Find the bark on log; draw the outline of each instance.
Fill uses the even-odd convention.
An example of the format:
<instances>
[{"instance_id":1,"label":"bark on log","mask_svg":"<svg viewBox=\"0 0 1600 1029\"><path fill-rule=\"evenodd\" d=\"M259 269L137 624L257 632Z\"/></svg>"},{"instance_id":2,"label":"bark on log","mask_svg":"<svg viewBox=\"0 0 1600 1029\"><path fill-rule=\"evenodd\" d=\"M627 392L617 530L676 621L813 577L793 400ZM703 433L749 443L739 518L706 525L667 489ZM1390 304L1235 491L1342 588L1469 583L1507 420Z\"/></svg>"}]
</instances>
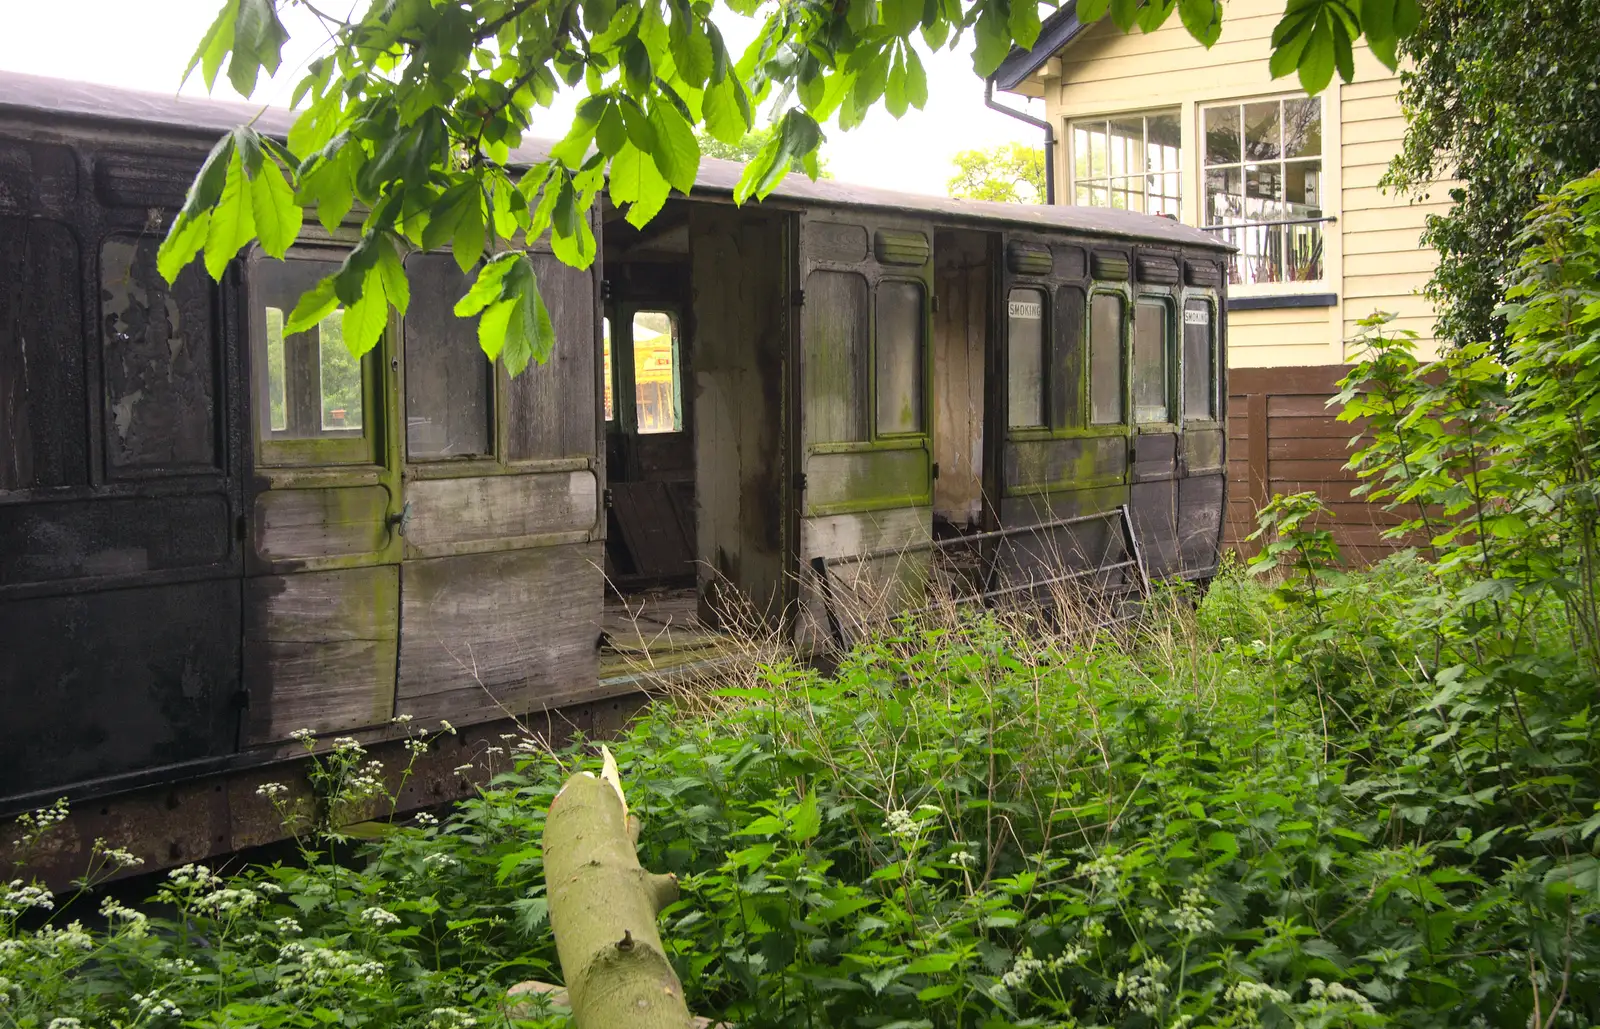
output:
<instances>
[{"instance_id":1,"label":"bark on log","mask_svg":"<svg viewBox=\"0 0 1600 1029\"><path fill-rule=\"evenodd\" d=\"M650 874L639 865L636 848L638 822L628 817L620 789L605 779L581 773L568 780L550 806L543 839L549 916L571 1005L575 1029L687 1029L691 1024L681 985L663 949L656 925L658 912L678 897L676 877Z\"/></svg>"}]
</instances>

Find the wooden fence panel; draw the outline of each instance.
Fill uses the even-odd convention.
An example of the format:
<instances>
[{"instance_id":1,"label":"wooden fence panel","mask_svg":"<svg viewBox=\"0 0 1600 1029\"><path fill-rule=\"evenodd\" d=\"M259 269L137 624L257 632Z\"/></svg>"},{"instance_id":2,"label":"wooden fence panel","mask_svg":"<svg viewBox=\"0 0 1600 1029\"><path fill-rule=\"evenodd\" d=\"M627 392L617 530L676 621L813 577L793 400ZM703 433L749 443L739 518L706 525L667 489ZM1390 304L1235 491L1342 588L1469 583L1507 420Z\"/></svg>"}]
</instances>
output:
<instances>
[{"instance_id":1,"label":"wooden fence panel","mask_svg":"<svg viewBox=\"0 0 1600 1029\"><path fill-rule=\"evenodd\" d=\"M1349 441L1362 433L1363 424L1338 421L1338 407L1327 404L1349 368L1343 365L1289 368L1231 369L1228 376L1229 498L1224 537L1225 545L1245 555L1255 548L1245 540L1256 529L1256 512L1276 494L1317 491L1333 514L1332 529L1348 564L1367 564L1378 561L1407 544L1383 538L1382 532L1403 518L1351 494L1360 481L1345 465L1351 452Z\"/></svg>"}]
</instances>

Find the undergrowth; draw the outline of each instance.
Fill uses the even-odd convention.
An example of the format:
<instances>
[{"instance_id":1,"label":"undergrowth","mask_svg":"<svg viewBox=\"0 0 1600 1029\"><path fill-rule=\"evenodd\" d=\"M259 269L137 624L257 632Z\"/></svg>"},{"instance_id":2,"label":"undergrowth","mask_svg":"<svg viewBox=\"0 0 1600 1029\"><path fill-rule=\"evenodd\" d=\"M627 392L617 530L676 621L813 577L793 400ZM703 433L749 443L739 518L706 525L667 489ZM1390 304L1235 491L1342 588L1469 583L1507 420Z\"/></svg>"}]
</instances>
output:
<instances>
[{"instance_id":1,"label":"undergrowth","mask_svg":"<svg viewBox=\"0 0 1600 1029\"><path fill-rule=\"evenodd\" d=\"M1134 637L1069 638L992 619L893 631L859 647L830 678L784 664L692 705L658 703L615 742L646 866L679 874L684 896L662 918L694 1011L742 1026L1382 1026L1591 1025L1598 1013L1594 865L1583 833L1555 831L1593 814L1593 749L1586 723L1550 726L1544 781L1496 791L1439 731L1438 682L1413 681L1388 645L1367 645L1372 620L1393 627L1395 599L1427 586L1427 570L1403 557L1364 575L1340 575L1339 644L1373 659L1357 676L1367 696L1337 713L1316 667L1285 655L1305 618L1237 571L1221 577L1196 610L1176 592ZM170 873L153 904L136 910L85 892L33 923L52 901L18 881L0 895L0 1026L564 1026L565 1014L506 1001L512 983L560 980L545 913L539 843L546 806L567 774L597 762L583 742L553 752L525 739L503 758L506 770L442 821L419 815L337 864L309 832L301 864L252 868L224 879L196 866Z\"/></svg>"}]
</instances>

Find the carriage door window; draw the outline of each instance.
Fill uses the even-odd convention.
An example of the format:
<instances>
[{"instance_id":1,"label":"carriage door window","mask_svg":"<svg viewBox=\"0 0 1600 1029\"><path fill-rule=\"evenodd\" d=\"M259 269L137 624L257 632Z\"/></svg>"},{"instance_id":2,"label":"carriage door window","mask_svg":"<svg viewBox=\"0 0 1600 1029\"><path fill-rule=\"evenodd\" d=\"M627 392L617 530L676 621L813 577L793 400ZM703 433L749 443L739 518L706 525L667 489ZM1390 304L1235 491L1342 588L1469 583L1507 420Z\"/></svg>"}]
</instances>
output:
<instances>
[{"instance_id":1,"label":"carriage door window","mask_svg":"<svg viewBox=\"0 0 1600 1029\"><path fill-rule=\"evenodd\" d=\"M303 260L274 261L256 258L250 268L251 317L250 326L255 371L257 416L263 459L268 464L360 463L373 461L368 412L369 384L376 374L373 354L360 359L352 357L343 339L343 309L336 309L314 326L292 335L285 332L289 316L302 293L339 268L338 262Z\"/></svg>"},{"instance_id":2,"label":"carriage door window","mask_svg":"<svg viewBox=\"0 0 1600 1029\"><path fill-rule=\"evenodd\" d=\"M1111 294L1094 294L1091 304L1090 335L1090 371L1091 423L1099 425L1121 423L1124 419L1124 371L1122 329L1124 302L1122 297Z\"/></svg>"},{"instance_id":3,"label":"carriage door window","mask_svg":"<svg viewBox=\"0 0 1600 1029\"><path fill-rule=\"evenodd\" d=\"M1045 367L1044 294L1041 290L1020 288L1011 290L1008 299L1008 426L1013 427L1035 427L1045 425Z\"/></svg>"},{"instance_id":4,"label":"carriage door window","mask_svg":"<svg viewBox=\"0 0 1600 1029\"><path fill-rule=\"evenodd\" d=\"M492 456L492 369L478 342L473 322L454 315L453 306L466 293L467 283L451 254L415 254L406 260L413 300L404 318L405 378L407 452L411 461L440 460Z\"/></svg>"},{"instance_id":5,"label":"carriage door window","mask_svg":"<svg viewBox=\"0 0 1600 1029\"><path fill-rule=\"evenodd\" d=\"M1215 373L1213 361L1214 351L1211 324L1211 305L1204 301L1190 301L1185 305L1184 320L1184 352L1183 367L1184 389L1184 416L1186 421L1209 421L1215 419Z\"/></svg>"},{"instance_id":6,"label":"carriage door window","mask_svg":"<svg viewBox=\"0 0 1600 1029\"><path fill-rule=\"evenodd\" d=\"M806 281L808 331L804 332L801 365L804 384L802 422L807 443L862 442L869 440L867 373L869 288L863 275L847 272L820 270L811 272Z\"/></svg>"},{"instance_id":7,"label":"carriage door window","mask_svg":"<svg viewBox=\"0 0 1600 1029\"><path fill-rule=\"evenodd\" d=\"M603 405L604 419L608 424L614 421L611 342L612 338L610 316L605 316L602 321L603 347Z\"/></svg>"},{"instance_id":8,"label":"carriage door window","mask_svg":"<svg viewBox=\"0 0 1600 1029\"><path fill-rule=\"evenodd\" d=\"M1169 368L1170 337L1171 331L1167 304L1163 301L1140 301L1135 307L1133 353L1133 385L1135 421L1141 423L1172 423Z\"/></svg>"},{"instance_id":9,"label":"carriage door window","mask_svg":"<svg viewBox=\"0 0 1600 1029\"><path fill-rule=\"evenodd\" d=\"M875 310L877 336L875 353L878 435L888 435L920 433L923 428L923 287L916 282L884 281L878 285Z\"/></svg>"},{"instance_id":10,"label":"carriage door window","mask_svg":"<svg viewBox=\"0 0 1600 1029\"><path fill-rule=\"evenodd\" d=\"M680 353L676 320L672 314L662 311L636 311L632 321L636 428L640 434L682 431Z\"/></svg>"}]
</instances>

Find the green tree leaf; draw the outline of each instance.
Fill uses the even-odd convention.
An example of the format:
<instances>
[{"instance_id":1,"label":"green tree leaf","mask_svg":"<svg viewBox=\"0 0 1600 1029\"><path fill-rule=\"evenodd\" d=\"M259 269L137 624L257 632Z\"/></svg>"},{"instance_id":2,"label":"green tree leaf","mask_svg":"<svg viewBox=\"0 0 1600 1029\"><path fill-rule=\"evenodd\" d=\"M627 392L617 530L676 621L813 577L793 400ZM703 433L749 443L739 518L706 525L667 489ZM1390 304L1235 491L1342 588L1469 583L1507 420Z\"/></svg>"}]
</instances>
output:
<instances>
[{"instance_id":1,"label":"green tree leaf","mask_svg":"<svg viewBox=\"0 0 1600 1029\"><path fill-rule=\"evenodd\" d=\"M223 188L211 217L205 244L205 264L208 272L214 280L219 280L230 261L256 234L248 183L244 175L242 157L235 148L228 164Z\"/></svg>"},{"instance_id":2,"label":"green tree leaf","mask_svg":"<svg viewBox=\"0 0 1600 1029\"><path fill-rule=\"evenodd\" d=\"M669 104L657 102L650 108L649 121L655 132L656 144L651 155L660 173L674 187L686 195L692 190L698 171L701 150L691 127L678 111Z\"/></svg>"},{"instance_id":3,"label":"green tree leaf","mask_svg":"<svg viewBox=\"0 0 1600 1029\"><path fill-rule=\"evenodd\" d=\"M306 331L319 323L339 306L339 298L336 291L337 272L320 280L313 288L301 296L286 322L283 331L286 336Z\"/></svg>"},{"instance_id":4,"label":"green tree leaf","mask_svg":"<svg viewBox=\"0 0 1600 1029\"><path fill-rule=\"evenodd\" d=\"M610 175L610 195L614 203L629 205L626 217L629 223L641 229L663 206L670 194L670 185L660 173L653 161L630 144L624 147L612 161Z\"/></svg>"},{"instance_id":5,"label":"green tree leaf","mask_svg":"<svg viewBox=\"0 0 1600 1029\"><path fill-rule=\"evenodd\" d=\"M250 183L251 207L256 232L263 251L271 257L282 259L298 236L303 222L303 209L295 202L294 193L275 160L266 159Z\"/></svg>"},{"instance_id":6,"label":"green tree leaf","mask_svg":"<svg viewBox=\"0 0 1600 1029\"><path fill-rule=\"evenodd\" d=\"M344 343L352 356L360 357L373 348L382 337L388 321L389 305L385 296L383 279L381 274L375 266L365 277L361 295L354 303L345 308L342 321Z\"/></svg>"},{"instance_id":7,"label":"green tree leaf","mask_svg":"<svg viewBox=\"0 0 1600 1029\"><path fill-rule=\"evenodd\" d=\"M1011 0L1009 18L1009 31L1016 44L1026 50L1032 50L1041 30L1041 24L1038 11L1037 0Z\"/></svg>"}]
</instances>

